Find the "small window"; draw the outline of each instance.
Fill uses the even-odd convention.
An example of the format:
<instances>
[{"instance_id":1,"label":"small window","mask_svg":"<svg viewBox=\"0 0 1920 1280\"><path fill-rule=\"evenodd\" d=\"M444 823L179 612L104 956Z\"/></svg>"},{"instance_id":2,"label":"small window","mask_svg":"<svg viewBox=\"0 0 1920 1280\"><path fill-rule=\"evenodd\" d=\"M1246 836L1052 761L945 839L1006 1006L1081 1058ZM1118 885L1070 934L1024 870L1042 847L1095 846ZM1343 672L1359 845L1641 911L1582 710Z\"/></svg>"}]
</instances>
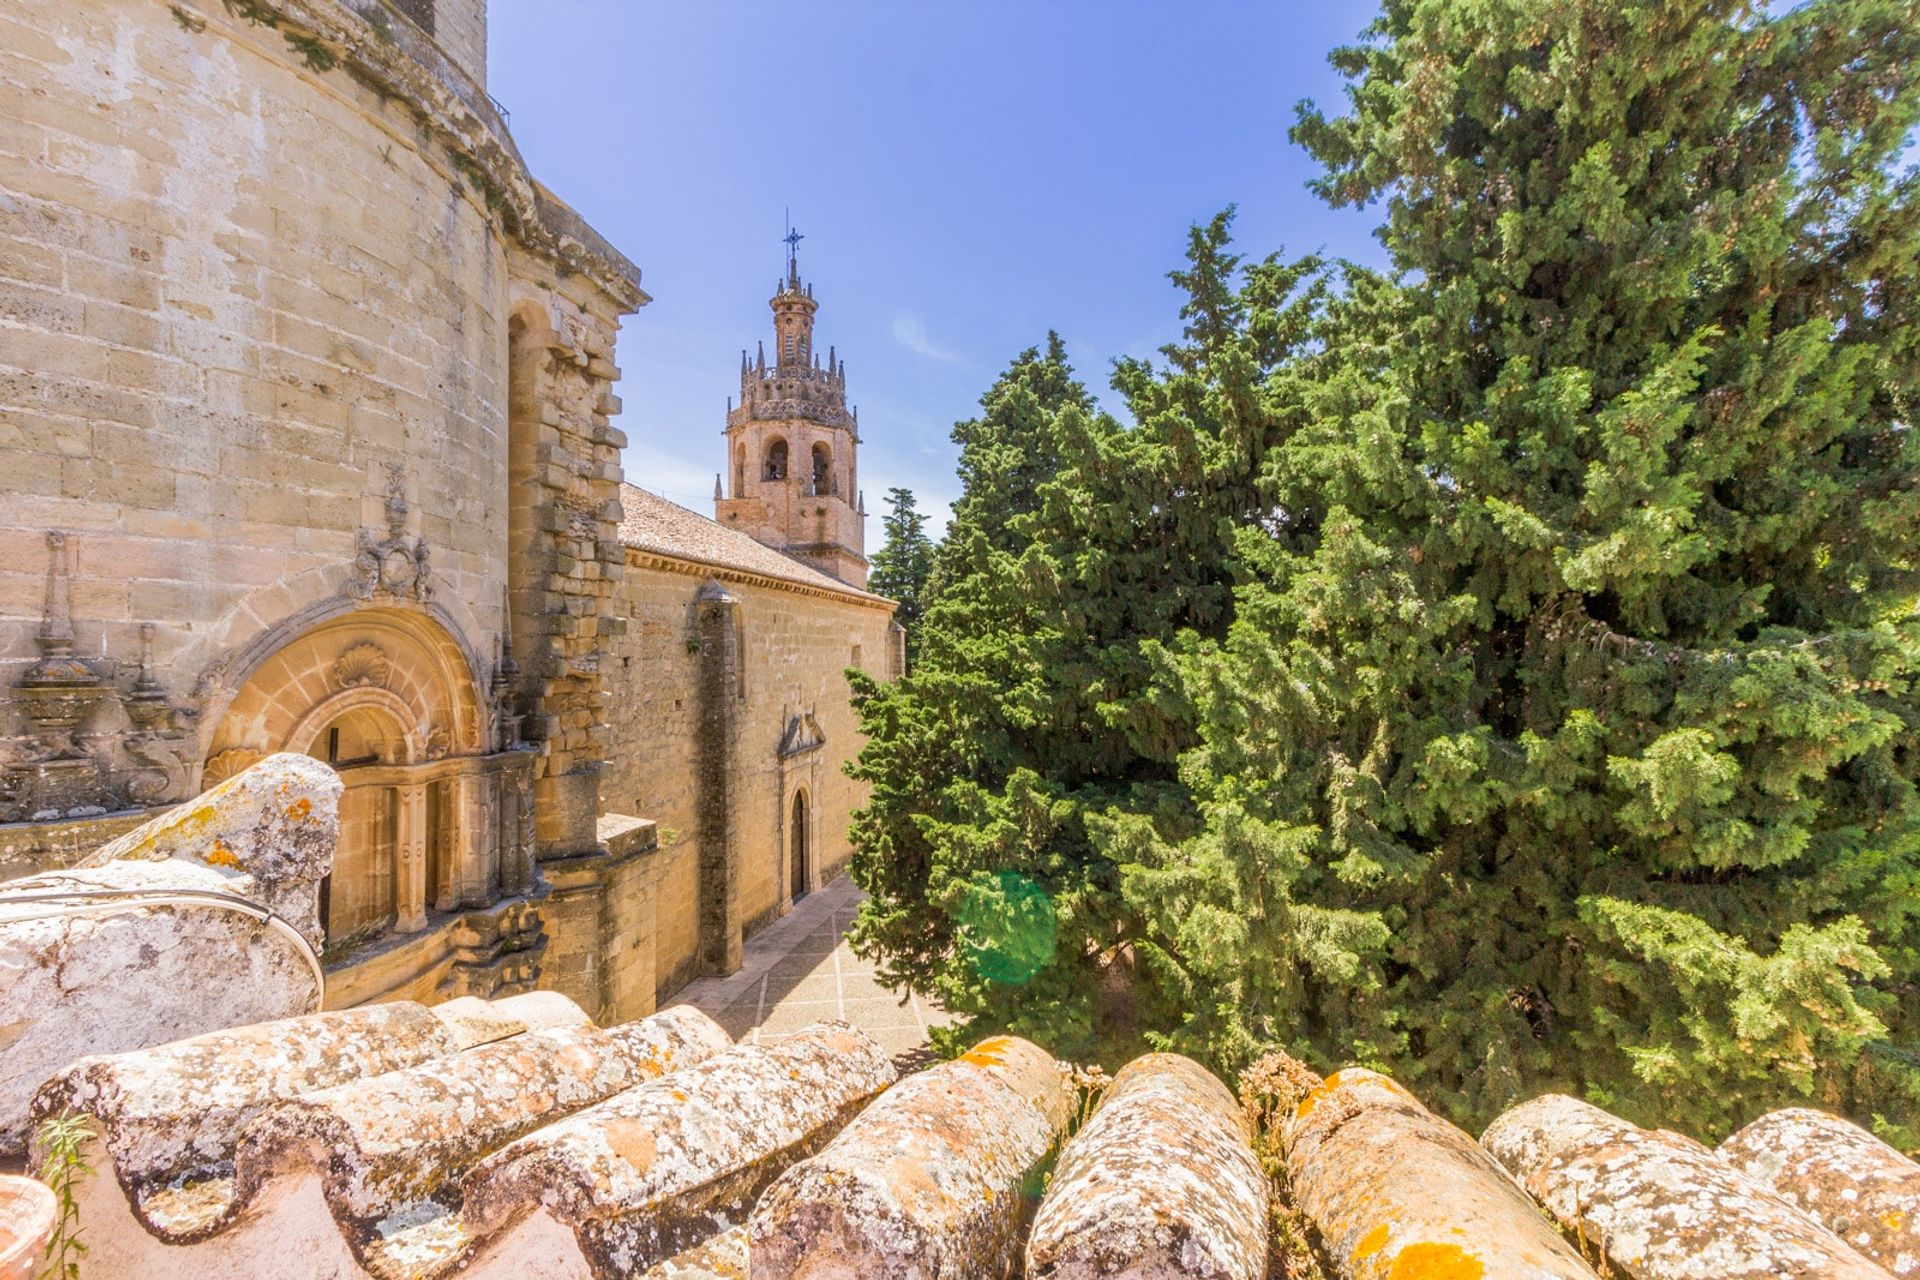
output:
<instances>
[{"instance_id":1,"label":"small window","mask_svg":"<svg viewBox=\"0 0 1920 1280\"><path fill-rule=\"evenodd\" d=\"M825 443L816 443L812 450L812 468L813 492L826 495L832 491L831 470L831 451Z\"/></svg>"},{"instance_id":2,"label":"small window","mask_svg":"<svg viewBox=\"0 0 1920 1280\"><path fill-rule=\"evenodd\" d=\"M851 646L850 663L853 667L863 669L863 650L861 644L856 643Z\"/></svg>"},{"instance_id":3,"label":"small window","mask_svg":"<svg viewBox=\"0 0 1920 1280\"><path fill-rule=\"evenodd\" d=\"M769 481L785 480L788 473L788 447L784 439L776 439L769 445L766 455L763 478Z\"/></svg>"}]
</instances>

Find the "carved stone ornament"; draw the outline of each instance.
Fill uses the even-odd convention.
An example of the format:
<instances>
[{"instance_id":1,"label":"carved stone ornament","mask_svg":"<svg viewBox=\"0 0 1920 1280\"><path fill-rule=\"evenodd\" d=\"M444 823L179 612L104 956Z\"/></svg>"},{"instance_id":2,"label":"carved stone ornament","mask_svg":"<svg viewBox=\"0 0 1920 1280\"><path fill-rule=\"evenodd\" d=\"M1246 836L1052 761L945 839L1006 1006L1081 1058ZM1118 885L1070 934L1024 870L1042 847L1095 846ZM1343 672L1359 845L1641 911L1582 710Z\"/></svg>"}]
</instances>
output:
<instances>
[{"instance_id":1,"label":"carved stone ornament","mask_svg":"<svg viewBox=\"0 0 1920 1280\"><path fill-rule=\"evenodd\" d=\"M202 781L203 787L210 787L236 775L264 758L262 751L244 747L234 747L217 753L208 760L203 768Z\"/></svg>"},{"instance_id":2,"label":"carved stone ornament","mask_svg":"<svg viewBox=\"0 0 1920 1280\"><path fill-rule=\"evenodd\" d=\"M443 726L435 726L430 729L423 747L423 756L426 761L436 761L444 758L449 754L450 748L449 734Z\"/></svg>"},{"instance_id":3,"label":"carved stone ornament","mask_svg":"<svg viewBox=\"0 0 1920 1280\"><path fill-rule=\"evenodd\" d=\"M382 595L427 601L432 596L430 550L424 537L409 538L405 532L409 509L402 488L400 474L395 469L386 504L388 536L380 539L372 530L363 527L358 533L354 560L344 590L353 599L369 600Z\"/></svg>"},{"instance_id":4,"label":"carved stone ornament","mask_svg":"<svg viewBox=\"0 0 1920 1280\"><path fill-rule=\"evenodd\" d=\"M67 535L57 531L48 533L49 563L43 622L35 638L41 653L15 687L15 696L34 725L49 757L56 759L76 759L84 755L73 736L100 703L114 692L90 663L76 655L70 605Z\"/></svg>"},{"instance_id":5,"label":"carved stone ornament","mask_svg":"<svg viewBox=\"0 0 1920 1280\"><path fill-rule=\"evenodd\" d=\"M807 711L794 714L789 718L778 751L780 757L785 758L816 750L825 745L826 738L813 712Z\"/></svg>"},{"instance_id":6,"label":"carved stone ornament","mask_svg":"<svg viewBox=\"0 0 1920 1280\"><path fill-rule=\"evenodd\" d=\"M371 686L384 686L391 672L391 661L380 646L370 641L364 641L347 648L334 665L333 672L336 682L343 689Z\"/></svg>"}]
</instances>

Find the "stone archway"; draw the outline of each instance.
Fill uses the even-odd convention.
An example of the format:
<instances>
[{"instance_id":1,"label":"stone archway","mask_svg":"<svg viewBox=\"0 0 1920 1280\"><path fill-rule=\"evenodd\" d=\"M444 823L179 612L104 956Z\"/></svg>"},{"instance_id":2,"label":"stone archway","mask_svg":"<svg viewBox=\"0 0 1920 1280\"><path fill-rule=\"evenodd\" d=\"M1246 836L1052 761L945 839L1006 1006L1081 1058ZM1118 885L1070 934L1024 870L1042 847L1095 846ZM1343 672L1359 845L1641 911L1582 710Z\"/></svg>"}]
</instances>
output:
<instances>
[{"instance_id":1,"label":"stone archway","mask_svg":"<svg viewBox=\"0 0 1920 1280\"><path fill-rule=\"evenodd\" d=\"M808 796L804 788L795 792L792 803L789 836L789 856L790 900L797 902L809 893L810 822Z\"/></svg>"},{"instance_id":2,"label":"stone archway","mask_svg":"<svg viewBox=\"0 0 1920 1280\"><path fill-rule=\"evenodd\" d=\"M524 754L491 752L491 717L465 651L441 623L425 610L381 605L329 616L285 638L250 666L212 733L202 786L212 785L272 751L308 754L335 767L346 787L341 799L341 837L332 874L323 888L329 952L336 955L391 932L412 933L426 928L429 912L485 905L526 888L531 876L531 798Z\"/></svg>"}]
</instances>

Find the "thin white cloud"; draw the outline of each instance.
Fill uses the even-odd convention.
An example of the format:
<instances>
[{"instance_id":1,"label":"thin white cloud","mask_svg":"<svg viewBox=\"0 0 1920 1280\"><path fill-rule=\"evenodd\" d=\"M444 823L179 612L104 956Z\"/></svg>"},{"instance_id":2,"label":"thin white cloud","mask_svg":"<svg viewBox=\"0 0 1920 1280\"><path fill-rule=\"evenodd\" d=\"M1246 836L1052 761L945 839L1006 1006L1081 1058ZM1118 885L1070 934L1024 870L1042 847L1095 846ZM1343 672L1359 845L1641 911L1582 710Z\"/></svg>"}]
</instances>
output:
<instances>
[{"instance_id":1,"label":"thin white cloud","mask_svg":"<svg viewBox=\"0 0 1920 1280\"><path fill-rule=\"evenodd\" d=\"M963 363L960 356L935 345L928 336L924 325L918 316L908 312L900 312L895 315L892 326L894 339L908 349L926 358L949 363Z\"/></svg>"}]
</instances>

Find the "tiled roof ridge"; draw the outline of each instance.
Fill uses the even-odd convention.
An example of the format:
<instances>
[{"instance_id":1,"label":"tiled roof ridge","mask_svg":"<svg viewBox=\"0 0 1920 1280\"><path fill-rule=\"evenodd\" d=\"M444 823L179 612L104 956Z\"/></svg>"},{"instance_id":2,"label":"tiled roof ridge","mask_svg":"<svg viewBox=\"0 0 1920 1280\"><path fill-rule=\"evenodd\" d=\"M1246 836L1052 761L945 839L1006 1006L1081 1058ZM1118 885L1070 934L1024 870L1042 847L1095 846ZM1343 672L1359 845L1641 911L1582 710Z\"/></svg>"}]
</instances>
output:
<instances>
[{"instance_id":1,"label":"tiled roof ridge","mask_svg":"<svg viewBox=\"0 0 1920 1280\"><path fill-rule=\"evenodd\" d=\"M602 1030L562 996L394 1005L287 1019L77 1063L44 1088L35 1111L91 1114L103 1135L91 1152L113 1173L82 1185L90 1269L139 1276L505 1280L520 1275L657 1280L989 1278L1263 1280L1279 1207L1309 1225L1329 1278L1367 1280L1416 1275L1537 1280L1738 1280L1786 1274L1841 1280L1920 1276L1920 1166L1847 1120L1801 1107L1768 1114L1713 1150L1678 1134L1641 1128L1580 1100L1550 1094L1509 1109L1477 1142L1381 1073L1350 1068L1321 1079L1302 1069L1277 1103L1252 1110L1198 1062L1169 1052L1138 1057L1092 1097L1084 1077L1032 1043L1004 1035L901 1081L874 1041L845 1023L822 1023L768 1042L733 1045L716 1023L685 1006Z\"/></svg>"},{"instance_id":2,"label":"tiled roof ridge","mask_svg":"<svg viewBox=\"0 0 1920 1280\"><path fill-rule=\"evenodd\" d=\"M893 608L896 602L840 580L736 530L630 482L622 482L620 493L623 515L618 533L625 549L660 562L681 562L699 574L717 571L724 577L738 575L785 589L799 588L808 592L847 598L872 607Z\"/></svg>"}]
</instances>

